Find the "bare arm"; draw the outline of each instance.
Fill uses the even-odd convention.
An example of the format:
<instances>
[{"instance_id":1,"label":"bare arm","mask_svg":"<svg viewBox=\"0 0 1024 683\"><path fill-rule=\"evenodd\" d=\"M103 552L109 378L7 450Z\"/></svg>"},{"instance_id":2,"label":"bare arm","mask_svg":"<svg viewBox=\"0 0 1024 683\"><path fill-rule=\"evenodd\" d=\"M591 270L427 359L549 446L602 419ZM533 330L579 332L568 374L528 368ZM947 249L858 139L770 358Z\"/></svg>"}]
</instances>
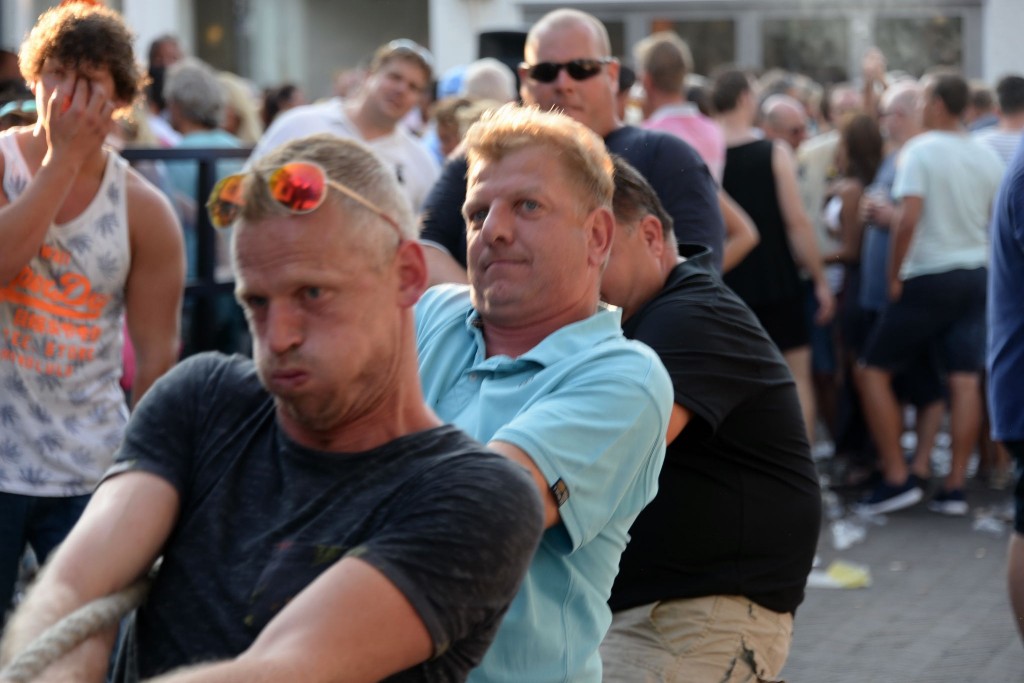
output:
<instances>
[{"instance_id":1,"label":"bare arm","mask_svg":"<svg viewBox=\"0 0 1024 683\"><path fill-rule=\"evenodd\" d=\"M818 309L816 317L817 324L824 324L831 320L834 309L834 300L825 278L823 264L812 225L803 208L798 190L795 161L792 153L786 144L777 141L773 147L772 162L777 190L778 200L790 243L797 263L808 272L814 283L815 295L818 301Z\"/></svg>"},{"instance_id":2,"label":"bare arm","mask_svg":"<svg viewBox=\"0 0 1024 683\"><path fill-rule=\"evenodd\" d=\"M760 236L753 222L743 209L721 188L718 192L719 204L725 227L725 241L723 249L723 273L727 272L741 262L760 241Z\"/></svg>"},{"instance_id":3,"label":"bare arm","mask_svg":"<svg viewBox=\"0 0 1024 683\"><path fill-rule=\"evenodd\" d=\"M864 105L864 112L877 121L879 114L879 88L875 88L877 83L883 91L886 87L886 72L887 64L884 54L876 47L872 47L866 53L862 60L863 89L862 93Z\"/></svg>"},{"instance_id":4,"label":"bare arm","mask_svg":"<svg viewBox=\"0 0 1024 683\"><path fill-rule=\"evenodd\" d=\"M692 416L692 412L675 402L673 405L666 437L666 445L671 444L678 436L688 423Z\"/></svg>"},{"instance_id":5,"label":"bare arm","mask_svg":"<svg viewBox=\"0 0 1024 683\"><path fill-rule=\"evenodd\" d=\"M50 226L54 221L84 163L99 152L105 138L112 128L111 114L114 108L101 88L90 88L87 81L79 79L74 88L70 107L63 112L53 102L62 102L71 94L56 88L41 116L34 135L45 135L48 150L40 168L24 192L11 204L0 192L0 242L5 245L0 251L0 285L12 280L38 251Z\"/></svg>"},{"instance_id":6,"label":"bare arm","mask_svg":"<svg viewBox=\"0 0 1024 683\"><path fill-rule=\"evenodd\" d=\"M424 253L428 267L428 286L446 283L469 284L466 271L450 254L428 242L423 242Z\"/></svg>"},{"instance_id":7,"label":"bare arm","mask_svg":"<svg viewBox=\"0 0 1024 683\"><path fill-rule=\"evenodd\" d=\"M177 491L161 478L142 472L129 472L106 481L97 490L79 521L48 563L24 603L17 611L5 630L3 643L0 647L0 662L7 662L23 649L45 629L76 609L99 597L111 594L129 585L147 572L157 557L176 520L179 502ZM47 670L46 681L100 682L104 680L115 634L113 630L88 640Z\"/></svg>"},{"instance_id":8,"label":"bare arm","mask_svg":"<svg viewBox=\"0 0 1024 683\"><path fill-rule=\"evenodd\" d=\"M294 599L268 624L248 650L233 660L187 668L153 679L152 683L253 683L287 681L346 683L369 683L378 681L426 660L434 653L432 640L420 617L402 593L381 573L367 562L350 557L341 560L319 577Z\"/></svg>"},{"instance_id":9,"label":"bare arm","mask_svg":"<svg viewBox=\"0 0 1024 683\"><path fill-rule=\"evenodd\" d=\"M899 277L899 273L908 251L923 209L923 198L918 196L908 196L903 198L890 230L891 236L888 266L889 298L894 301L900 298L902 291L902 282Z\"/></svg>"},{"instance_id":10,"label":"bare arm","mask_svg":"<svg viewBox=\"0 0 1024 683\"><path fill-rule=\"evenodd\" d=\"M159 192L134 172L130 172L128 183L128 216L132 250L131 268L126 286L126 317L129 333L136 352L136 373L132 393L132 404L136 404L158 377L172 367L178 357L180 314L185 274L185 259L181 227L167 200Z\"/></svg>"},{"instance_id":11,"label":"bare arm","mask_svg":"<svg viewBox=\"0 0 1024 683\"><path fill-rule=\"evenodd\" d=\"M895 212L895 206L890 202L877 196L872 196L868 193L864 193L861 198L859 215L862 223L870 223L882 230L888 231L892 223Z\"/></svg>"}]
</instances>

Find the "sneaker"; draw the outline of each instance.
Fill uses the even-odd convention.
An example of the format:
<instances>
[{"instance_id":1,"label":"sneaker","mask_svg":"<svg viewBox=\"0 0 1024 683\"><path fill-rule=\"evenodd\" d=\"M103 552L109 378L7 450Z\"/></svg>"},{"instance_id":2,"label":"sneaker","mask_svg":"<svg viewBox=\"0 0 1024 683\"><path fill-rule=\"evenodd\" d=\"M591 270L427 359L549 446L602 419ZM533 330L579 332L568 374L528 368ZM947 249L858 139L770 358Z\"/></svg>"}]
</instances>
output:
<instances>
[{"instance_id":1,"label":"sneaker","mask_svg":"<svg viewBox=\"0 0 1024 683\"><path fill-rule=\"evenodd\" d=\"M862 500L857 507L857 511L864 514L875 515L888 513L907 508L919 502L923 497L923 492L920 481L915 475L911 474L903 485L897 486L890 485L884 481L877 486L868 497Z\"/></svg>"},{"instance_id":2,"label":"sneaker","mask_svg":"<svg viewBox=\"0 0 1024 683\"><path fill-rule=\"evenodd\" d=\"M942 489L933 496L932 500L928 504L928 509L934 512L951 516L962 516L966 515L969 509L962 490L960 489L949 491Z\"/></svg>"}]
</instances>

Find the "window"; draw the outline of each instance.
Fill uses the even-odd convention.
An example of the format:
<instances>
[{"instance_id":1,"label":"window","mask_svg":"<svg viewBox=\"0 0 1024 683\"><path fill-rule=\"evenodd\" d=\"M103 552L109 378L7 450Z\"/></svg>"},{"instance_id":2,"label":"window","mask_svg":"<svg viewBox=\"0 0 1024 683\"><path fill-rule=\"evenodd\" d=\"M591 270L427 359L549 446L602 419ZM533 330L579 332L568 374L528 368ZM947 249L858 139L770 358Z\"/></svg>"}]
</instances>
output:
<instances>
[{"instance_id":1,"label":"window","mask_svg":"<svg viewBox=\"0 0 1024 683\"><path fill-rule=\"evenodd\" d=\"M763 65L765 69L779 68L804 74L821 83L833 83L846 80L849 51L849 27L846 19L768 19L762 23L763 47Z\"/></svg>"},{"instance_id":2,"label":"window","mask_svg":"<svg viewBox=\"0 0 1024 683\"><path fill-rule=\"evenodd\" d=\"M611 54L624 59L628 57L628 49L625 38L625 27L622 21L607 19L603 19L602 22L608 31L611 49Z\"/></svg>"},{"instance_id":3,"label":"window","mask_svg":"<svg viewBox=\"0 0 1024 683\"><path fill-rule=\"evenodd\" d=\"M933 66L949 66L961 68L963 59L963 30L961 18L937 15L932 16L905 18L879 17L875 29L876 43L886 56L889 69L902 70L917 77Z\"/></svg>"},{"instance_id":4,"label":"window","mask_svg":"<svg viewBox=\"0 0 1024 683\"><path fill-rule=\"evenodd\" d=\"M669 27L684 39L689 46L694 60L694 73L707 76L718 66L736 62L735 21L722 19L724 20L676 21Z\"/></svg>"}]
</instances>

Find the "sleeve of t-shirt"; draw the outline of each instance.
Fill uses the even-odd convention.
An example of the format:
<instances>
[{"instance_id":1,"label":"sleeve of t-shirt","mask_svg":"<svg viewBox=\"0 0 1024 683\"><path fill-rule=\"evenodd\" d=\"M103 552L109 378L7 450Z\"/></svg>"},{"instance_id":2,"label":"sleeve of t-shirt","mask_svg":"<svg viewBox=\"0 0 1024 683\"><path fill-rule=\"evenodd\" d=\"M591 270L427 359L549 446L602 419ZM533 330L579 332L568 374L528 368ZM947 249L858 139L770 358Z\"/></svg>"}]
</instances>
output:
<instances>
[{"instance_id":1,"label":"sleeve of t-shirt","mask_svg":"<svg viewBox=\"0 0 1024 683\"><path fill-rule=\"evenodd\" d=\"M130 471L143 471L166 479L183 497L188 489L197 442L198 423L205 411L202 404L204 396L208 393L206 385L218 365L211 354L199 354L180 362L154 383L133 412L114 463L105 475L105 479Z\"/></svg>"},{"instance_id":2,"label":"sleeve of t-shirt","mask_svg":"<svg viewBox=\"0 0 1024 683\"><path fill-rule=\"evenodd\" d=\"M597 536L626 497L640 497L646 505L657 491L657 480L664 457L665 439L672 402L671 386L665 368L650 350L636 345L632 353L623 352L618 358L604 357L580 366L579 371L550 392L539 396L511 421L496 432L490 439L515 445L529 455L551 487L561 482L569 496L559 508L561 520L577 549Z\"/></svg>"},{"instance_id":3,"label":"sleeve of t-shirt","mask_svg":"<svg viewBox=\"0 0 1024 683\"><path fill-rule=\"evenodd\" d=\"M396 171L400 184L409 197L414 212L421 211L430 191L438 179L440 174L441 166L424 145L422 139L403 128L395 132L401 136L403 144L401 151L401 160L397 160L395 164Z\"/></svg>"},{"instance_id":4,"label":"sleeve of t-shirt","mask_svg":"<svg viewBox=\"0 0 1024 683\"><path fill-rule=\"evenodd\" d=\"M1004 177L1006 176L1008 168L1002 157L993 151L987 150L990 152L987 167L991 190L991 194L989 202L990 208L995 201L1000 186Z\"/></svg>"},{"instance_id":5,"label":"sleeve of t-shirt","mask_svg":"<svg viewBox=\"0 0 1024 683\"><path fill-rule=\"evenodd\" d=\"M461 212L466 196L466 175L468 167L466 158L461 156L449 160L444 166L438 179L431 189L424 204L421 219L420 240L446 250L461 266L466 267L466 226Z\"/></svg>"},{"instance_id":6,"label":"sleeve of t-shirt","mask_svg":"<svg viewBox=\"0 0 1024 683\"><path fill-rule=\"evenodd\" d=\"M1007 208L1012 237L1018 248L1024 252L1024 164L1014 163L1010 167L1006 181L1008 195ZM1024 145L1017 152L1016 158L1024 157Z\"/></svg>"},{"instance_id":7,"label":"sleeve of t-shirt","mask_svg":"<svg viewBox=\"0 0 1024 683\"><path fill-rule=\"evenodd\" d=\"M246 163L246 170L250 169L255 163L278 147L292 140L316 133L324 131L323 119L318 105L305 105L300 107L296 107L281 113L264 132L257 142Z\"/></svg>"},{"instance_id":8,"label":"sleeve of t-shirt","mask_svg":"<svg viewBox=\"0 0 1024 683\"><path fill-rule=\"evenodd\" d=\"M452 643L497 625L516 593L543 533L543 510L536 487L524 468L489 453L479 452L462 458L424 478L398 505L385 527L366 543L349 552L380 570L408 598L433 639L435 658L445 652Z\"/></svg>"},{"instance_id":9,"label":"sleeve of t-shirt","mask_svg":"<svg viewBox=\"0 0 1024 683\"><path fill-rule=\"evenodd\" d=\"M666 134L658 141L652 167L647 179L673 221L674 231L679 243L701 244L712 249L717 270L721 270L724 238L724 224L718 201L716 184L704 162L692 148L681 140L671 135Z\"/></svg>"},{"instance_id":10,"label":"sleeve of t-shirt","mask_svg":"<svg viewBox=\"0 0 1024 683\"><path fill-rule=\"evenodd\" d=\"M908 196L925 197L927 193L927 179L925 167L914 146L904 147L897 158L895 175L892 192L892 196L897 200Z\"/></svg>"},{"instance_id":11,"label":"sleeve of t-shirt","mask_svg":"<svg viewBox=\"0 0 1024 683\"><path fill-rule=\"evenodd\" d=\"M723 420L750 396L751 389L759 384L750 380L759 375L757 347L748 341L760 334L752 315L747 319L737 316L735 310L738 305L727 301L702 305L666 301L645 312L645 318L630 337L649 345L665 365L672 382L675 403L689 410L706 423L713 434ZM768 339L762 339L763 344L769 344Z\"/></svg>"},{"instance_id":12,"label":"sleeve of t-shirt","mask_svg":"<svg viewBox=\"0 0 1024 683\"><path fill-rule=\"evenodd\" d=\"M288 124L288 119L281 115L264 131L251 152L245 165L245 170L250 170L256 162L285 141L290 138L285 135L285 128Z\"/></svg>"}]
</instances>

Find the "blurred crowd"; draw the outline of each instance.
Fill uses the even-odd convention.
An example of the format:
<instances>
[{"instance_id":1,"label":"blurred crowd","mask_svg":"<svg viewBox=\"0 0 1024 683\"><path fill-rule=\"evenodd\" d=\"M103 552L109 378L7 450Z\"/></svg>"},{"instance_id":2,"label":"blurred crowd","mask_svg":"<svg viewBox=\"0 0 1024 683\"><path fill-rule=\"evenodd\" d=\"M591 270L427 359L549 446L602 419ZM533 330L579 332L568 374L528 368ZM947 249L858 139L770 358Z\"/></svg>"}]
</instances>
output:
<instances>
[{"instance_id":1,"label":"blurred crowd","mask_svg":"<svg viewBox=\"0 0 1024 683\"><path fill-rule=\"evenodd\" d=\"M735 215L738 257L727 258L724 278L755 312L784 355L797 382L810 439L818 458L838 454L844 485L883 484L902 488L928 480L932 447L950 396L949 371L936 348L890 377L874 378L861 358L890 299L889 227L901 217L899 198L892 194L898 155L905 144L927 130L925 88L937 78L959 78L945 66L920 76L888 69L884 55L874 48L864 56L861 72L847 82L818 83L803 74L774 69L758 73L722 65L709 74L696 74L688 45L673 33L658 33L633 46L633 67L620 65L616 118L623 123L667 132L682 138L698 153L719 185L727 233ZM432 55L411 41L393 41L373 61L339 70L332 91L310 104L300 85L285 82L263 88L187 55L175 35L163 35L149 45L145 96L122 118L110 143L118 148L256 148L253 160L306 126L351 132L390 155L416 209L431 209L427 196L446 160L456 155L468 127L487 111L519 99L522 74L498 59L486 58L435 73ZM1008 163L1024 129L1024 77L1009 74L995 83L964 81L951 113L960 131ZM185 231L190 276L195 276L197 211L201 206L194 161L137 161L134 165L171 199ZM1004 451L981 437L980 398L963 434L956 434L950 490L959 497L969 453L981 454L980 474L999 487L1009 480L1009 462ZM34 122L36 102L17 70L17 55L0 53L0 130ZM895 463L894 420L865 414L864 382L872 396L867 404L901 405L898 429L917 427L915 452L908 469ZM247 350L242 321L227 300L219 342L229 350ZM390 54L408 52L417 57L412 75L387 73ZM303 112L344 104L346 121L328 123L321 110L313 125ZM217 163L218 178L239 171L243 161L227 159ZM217 277L230 279L225 240L221 239ZM881 384L895 387L896 403L879 393ZM967 395L980 397L980 384L971 383ZM437 280L458 279L437 271ZM887 443L879 448L879 429Z\"/></svg>"},{"instance_id":2,"label":"blurred crowd","mask_svg":"<svg viewBox=\"0 0 1024 683\"><path fill-rule=\"evenodd\" d=\"M528 173L508 161L523 149L495 151L494 167L516 170L481 179L473 175L474 132L502 119L529 131L570 130L615 165L614 220L630 229L607 228L604 259L584 260L597 293L620 310L612 325L660 314L644 306L663 295L690 314L726 302L731 315L677 332L673 315L627 332L654 347L675 385L666 441L681 457L667 461L655 500L657 470L636 511L599 531L613 530L615 543L603 543L606 571L589 600L632 653L638 633L621 619L628 610L683 601L742 597L731 609L748 630L756 604L773 620L760 645L777 642L771 665L752 662L750 675L775 678L783 663L817 539L821 502L812 459L832 458L838 486L858 491L867 515L900 511L927 499L929 510L954 517L969 513L966 480L972 471L996 488L1010 483L1010 455L989 439L984 389L990 219L997 193L1024 133L1024 77L1010 73L994 83L970 81L946 65L916 75L890 69L884 54L871 48L850 80L825 84L779 68L758 73L726 64L697 75L688 44L673 32L656 32L632 46L629 67L611 55L607 32L595 17L560 9L531 29L521 63L485 58L439 72L429 49L403 37L381 45L364 63L339 70L331 93L306 93L294 82L263 87L188 55L175 35L160 36L149 45L144 96L135 101L104 89L116 69L77 62L0 52L0 130L17 129L0 137L12 241L41 243L11 267L9 301L39 303L18 288L44 287L32 267L47 268L49 283L64 282L66 261L100 243L83 282L120 281L103 295L110 311L94 334L124 339L122 387L136 399L177 359L182 272L196 281L209 184L196 161L213 150L237 150L214 160L214 197L237 213L247 208L225 188L242 173L266 170L268 194L294 218L319 210L332 187L399 230L399 249L413 246L426 284L467 283L467 232L491 230L488 212L512 207L510 225L534 227L535 178L561 178L537 141L515 129L530 165ZM93 332L12 311L6 343L10 387L28 371L47 376L35 388L46 395L24 421L49 431L48 401L67 400L66 434L77 434L86 398L56 389L83 365L34 365L36 358L70 352L31 348L30 333L89 336ZM387 175L390 200L418 220L419 240L405 238L394 218L307 157L282 162L278 151L338 138L354 141ZM209 321L218 350L250 354L259 296L249 297L249 326L232 294L222 288ZM40 185L86 216L88 231L56 246L42 240L65 229ZM214 282L233 279L228 230L217 231ZM164 272L166 291L146 290L156 314L139 304L143 268ZM108 149L184 150L132 162L143 183ZM25 498L67 495L35 491L50 473L18 470ZM656 535L673 524L693 558L664 551ZM592 671L605 622L586 617L593 634L583 656ZM62 154L79 164L63 186L46 160ZM941 429L950 432L950 461L938 469L933 448ZM673 564L660 593L648 595L650 570ZM690 270L699 272L701 295L673 290ZM105 338L97 355L116 367L121 345ZM540 471L541 494L570 498L562 478L550 487ZM533 291L539 307L559 308L558 291ZM569 182L557 200L572 206L585 183ZM83 505L103 469L76 482ZM93 120L94 149L83 151L88 134L68 123ZM120 431L129 413L114 385L116 421ZM551 268L560 257L537 247L532 259ZM139 344L140 389L133 386L133 339ZM533 233L539 245L571 251L570 241L558 242ZM682 523L711 510L717 524L703 526ZM320 287L303 285L301 299L320 303ZM122 210L129 192L147 216ZM558 272L550 280L573 292L571 277ZM678 616L680 624L717 619L703 614ZM105 141L113 110L129 102ZM635 207L624 211L622 195L633 187ZM630 666L608 680L636 681ZM611 583L630 534L618 585ZM185 299L185 336L195 310ZM581 486L566 514L590 493ZM279 179L298 166L307 176ZM742 508L735 524L717 523ZM569 118L515 107L515 102ZM154 345L167 357L153 364ZM0 417L15 422L14 407Z\"/></svg>"}]
</instances>

